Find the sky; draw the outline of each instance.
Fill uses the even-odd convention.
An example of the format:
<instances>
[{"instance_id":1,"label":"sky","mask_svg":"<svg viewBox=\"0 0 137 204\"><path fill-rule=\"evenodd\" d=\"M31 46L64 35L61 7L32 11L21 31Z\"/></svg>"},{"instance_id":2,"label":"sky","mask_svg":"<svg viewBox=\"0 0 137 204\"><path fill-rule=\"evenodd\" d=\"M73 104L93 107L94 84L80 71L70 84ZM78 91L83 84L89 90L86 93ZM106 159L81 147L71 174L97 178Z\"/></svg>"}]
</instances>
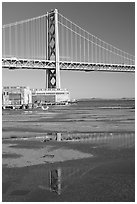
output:
<instances>
[{"instance_id":1,"label":"sky","mask_svg":"<svg viewBox=\"0 0 137 204\"><path fill-rule=\"evenodd\" d=\"M61 14L92 34L109 43L120 49L133 55L135 55L135 4L132 2L64 2L2 2L2 25L7 24L27 19L45 14L51 10L57 8ZM61 71L61 88L67 88L70 92L71 98L116 98L135 97L135 74L133 73L89 72L67 71ZM45 88L45 71L37 70L17 70L11 71L2 69L2 86L28 86L31 88Z\"/></svg>"}]
</instances>

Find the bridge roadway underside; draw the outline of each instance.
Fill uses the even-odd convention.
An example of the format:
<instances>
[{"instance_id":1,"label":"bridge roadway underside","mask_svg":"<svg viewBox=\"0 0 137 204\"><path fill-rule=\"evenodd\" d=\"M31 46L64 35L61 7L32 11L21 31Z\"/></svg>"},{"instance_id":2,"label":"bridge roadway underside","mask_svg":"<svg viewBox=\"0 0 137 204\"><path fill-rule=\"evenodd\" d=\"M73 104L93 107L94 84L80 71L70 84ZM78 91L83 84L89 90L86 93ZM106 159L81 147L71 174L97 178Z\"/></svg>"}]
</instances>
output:
<instances>
[{"instance_id":1,"label":"bridge roadway underside","mask_svg":"<svg viewBox=\"0 0 137 204\"><path fill-rule=\"evenodd\" d=\"M95 63L79 62L60 61L59 63L60 67L60 70L83 71L89 72L92 71L99 71L116 72L135 72L135 65L116 64ZM24 59L4 58L2 58L2 68L6 68L11 70L18 69L38 69L42 70L49 69L55 69L55 61L46 60L42 60Z\"/></svg>"}]
</instances>

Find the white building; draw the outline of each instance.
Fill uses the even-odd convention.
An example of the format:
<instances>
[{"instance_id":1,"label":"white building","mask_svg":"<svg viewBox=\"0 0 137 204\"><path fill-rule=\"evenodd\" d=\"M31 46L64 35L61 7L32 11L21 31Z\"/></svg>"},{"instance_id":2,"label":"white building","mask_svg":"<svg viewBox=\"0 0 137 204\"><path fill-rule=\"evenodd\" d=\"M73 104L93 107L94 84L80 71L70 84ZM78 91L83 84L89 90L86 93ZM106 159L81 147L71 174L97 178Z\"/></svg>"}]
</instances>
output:
<instances>
[{"instance_id":1,"label":"white building","mask_svg":"<svg viewBox=\"0 0 137 204\"><path fill-rule=\"evenodd\" d=\"M2 88L2 106L5 107L5 108L10 106L11 107L21 107L23 105L31 105L32 103L32 93L30 89L28 88L30 87L15 86L11 87L7 86Z\"/></svg>"},{"instance_id":2,"label":"white building","mask_svg":"<svg viewBox=\"0 0 137 204\"><path fill-rule=\"evenodd\" d=\"M70 94L66 89L64 90L58 89L60 90L56 89L32 89L32 103L39 102L44 103L42 104L51 103L57 103L55 104L61 103L65 103L70 101Z\"/></svg>"}]
</instances>

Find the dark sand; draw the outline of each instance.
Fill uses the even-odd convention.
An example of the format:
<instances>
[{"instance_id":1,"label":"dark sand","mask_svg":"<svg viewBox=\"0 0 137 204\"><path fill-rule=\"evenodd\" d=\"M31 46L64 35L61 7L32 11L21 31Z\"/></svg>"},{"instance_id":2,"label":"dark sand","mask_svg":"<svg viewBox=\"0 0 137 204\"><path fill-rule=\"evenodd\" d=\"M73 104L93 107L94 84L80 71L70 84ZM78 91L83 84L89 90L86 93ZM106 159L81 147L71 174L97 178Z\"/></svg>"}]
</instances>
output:
<instances>
[{"instance_id":1,"label":"dark sand","mask_svg":"<svg viewBox=\"0 0 137 204\"><path fill-rule=\"evenodd\" d=\"M14 145L9 148L16 148L16 155L12 154L4 154L3 160L13 158L18 159L23 155L18 155L18 150L25 149L25 151L34 150L36 151L52 147L52 151L63 149L73 151L68 161L65 157L64 160L59 162L53 161L53 154L43 157L45 160L45 164L32 165L29 162L27 166L24 160L24 167L8 167L3 164L3 174L2 187L3 201L20 202L45 202L54 201L79 202L83 201L96 202L135 202L135 157L134 159L135 151L133 143L119 146L115 145L112 148L111 142L106 142L106 140L98 143L91 140L90 142L58 142L52 141L48 142L44 142L32 140L26 141L9 139L3 141L3 145L7 144ZM82 159L78 159L74 151L81 153L79 155L83 157ZM93 155L90 157L84 158L84 155ZM60 155L61 159L64 155ZM70 159L72 155L74 159ZM49 158L47 163L47 156Z\"/></svg>"}]
</instances>

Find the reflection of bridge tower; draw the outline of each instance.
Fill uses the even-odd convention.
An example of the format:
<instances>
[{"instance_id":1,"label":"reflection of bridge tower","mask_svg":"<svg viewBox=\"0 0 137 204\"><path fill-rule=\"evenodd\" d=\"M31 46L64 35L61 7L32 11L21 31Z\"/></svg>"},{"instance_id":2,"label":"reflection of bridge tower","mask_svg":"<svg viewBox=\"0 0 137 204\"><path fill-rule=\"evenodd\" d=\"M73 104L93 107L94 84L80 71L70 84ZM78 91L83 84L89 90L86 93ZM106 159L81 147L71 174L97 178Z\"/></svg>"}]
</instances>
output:
<instances>
[{"instance_id":1,"label":"reflection of bridge tower","mask_svg":"<svg viewBox=\"0 0 137 204\"><path fill-rule=\"evenodd\" d=\"M50 172L50 191L54 191L55 192L59 195L61 194L61 186L62 188L61 183L62 178L61 180L62 174L61 176L62 172L61 168L57 168L59 169L55 169L51 171Z\"/></svg>"},{"instance_id":2,"label":"reflection of bridge tower","mask_svg":"<svg viewBox=\"0 0 137 204\"><path fill-rule=\"evenodd\" d=\"M48 13L47 20L47 60L51 60L55 61L55 69L47 69L46 72L46 88L49 89L53 88L60 89L60 76L59 59L59 44L58 27L58 12L56 8L55 10Z\"/></svg>"},{"instance_id":3,"label":"reflection of bridge tower","mask_svg":"<svg viewBox=\"0 0 137 204\"><path fill-rule=\"evenodd\" d=\"M59 195L65 190L71 186L73 182L74 183L79 182L80 178L81 178L97 166L99 165L94 164L89 166L73 167L68 167L53 169L50 171L49 188L51 192L55 192ZM42 188L44 189L48 189L43 186Z\"/></svg>"}]
</instances>

